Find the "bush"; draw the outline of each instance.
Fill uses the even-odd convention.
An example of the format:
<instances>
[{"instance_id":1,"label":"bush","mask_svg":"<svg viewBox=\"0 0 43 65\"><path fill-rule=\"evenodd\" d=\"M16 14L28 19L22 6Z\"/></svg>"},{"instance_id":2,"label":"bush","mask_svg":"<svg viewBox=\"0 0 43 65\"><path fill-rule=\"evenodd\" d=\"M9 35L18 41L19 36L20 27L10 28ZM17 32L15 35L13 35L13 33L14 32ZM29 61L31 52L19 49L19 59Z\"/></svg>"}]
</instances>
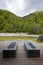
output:
<instances>
[{"instance_id":1,"label":"bush","mask_svg":"<svg viewBox=\"0 0 43 65\"><path fill-rule=\"evenodd\" d=\"M43 42L43 36L39 36L37 40L39 42Z\"/></svg>"}]
</instances>

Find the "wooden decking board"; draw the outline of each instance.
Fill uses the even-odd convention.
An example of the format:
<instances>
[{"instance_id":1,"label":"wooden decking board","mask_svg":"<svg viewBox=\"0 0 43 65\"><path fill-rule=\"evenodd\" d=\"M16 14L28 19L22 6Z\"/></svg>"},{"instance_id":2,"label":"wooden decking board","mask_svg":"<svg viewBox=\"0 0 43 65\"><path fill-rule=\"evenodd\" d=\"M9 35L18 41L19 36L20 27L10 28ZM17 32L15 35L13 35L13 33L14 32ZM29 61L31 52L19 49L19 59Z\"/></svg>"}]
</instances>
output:
<instances>
[{"instance_id":1,"label":"wooden decking board","mask_svg":"<svg viewBox=\"0 0 43 65\"><path fill-rule=\"evenodd\" d=\"M11 58L3 59L2 56L2 51L5 46L9 44L9 42L8 44L5 40L4 42L0 42L0 65L43 65L43 43L39 44L37 44L40 49L41 52L39 53L41 53L39 58L27 58L25 52L24 46L24 42L19 41L18 43L17 41L18 45L17 56L16 58Z\"/></svg>"}]
</instances>

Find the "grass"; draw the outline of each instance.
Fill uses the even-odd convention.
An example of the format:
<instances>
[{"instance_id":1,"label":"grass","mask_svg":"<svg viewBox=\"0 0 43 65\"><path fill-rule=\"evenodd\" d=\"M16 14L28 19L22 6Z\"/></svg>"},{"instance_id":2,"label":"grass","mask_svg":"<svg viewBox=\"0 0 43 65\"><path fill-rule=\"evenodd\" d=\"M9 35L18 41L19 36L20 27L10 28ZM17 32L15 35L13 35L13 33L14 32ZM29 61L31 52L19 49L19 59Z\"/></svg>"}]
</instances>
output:
<instances>
[{"instance_id":1,"label":"grass","mask_svg":"<svg viewBox=\"0 0 43 65\"><path fill-rule=\"evenodd\" d=\"M10 36L12 37L8 36L0 36L0 41L9 40L31 40L37 42L37 39L35 38L30 37L26 36Z\"/></svg>"}]
</instances>

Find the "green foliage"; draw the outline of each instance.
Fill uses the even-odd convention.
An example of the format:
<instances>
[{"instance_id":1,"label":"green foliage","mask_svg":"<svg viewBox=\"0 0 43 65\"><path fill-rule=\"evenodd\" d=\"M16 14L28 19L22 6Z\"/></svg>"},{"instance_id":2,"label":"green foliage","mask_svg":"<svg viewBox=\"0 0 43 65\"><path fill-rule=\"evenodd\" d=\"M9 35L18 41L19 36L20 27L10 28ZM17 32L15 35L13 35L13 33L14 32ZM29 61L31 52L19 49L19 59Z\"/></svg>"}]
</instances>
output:
<instances>
[{"instance_id":1,"label":"green foliage","mask_svg":"<svg viewBox=\"0 0 43 65\"><path fill-rule=\"evenodd\" d=\"M42 42L43 44L43 34L42 36L40 35L37 40L38 42Z\"/></svg>"},{"instance_id":2,"label":"green foliage","mask_svg":"<svg viewBox=\"0 0 43 65\"><path fill-rule=\"evenodd\" d=\"M22 17L19 17L12 13L5 10L0 10L0 33L4 32L4 33L8 32L9 33L21 33L22 31L22 33L35 34L43 34L43 11L39 11L38 13L38 11L30 14L30 15Z\"/></svg>"}]
</instances>

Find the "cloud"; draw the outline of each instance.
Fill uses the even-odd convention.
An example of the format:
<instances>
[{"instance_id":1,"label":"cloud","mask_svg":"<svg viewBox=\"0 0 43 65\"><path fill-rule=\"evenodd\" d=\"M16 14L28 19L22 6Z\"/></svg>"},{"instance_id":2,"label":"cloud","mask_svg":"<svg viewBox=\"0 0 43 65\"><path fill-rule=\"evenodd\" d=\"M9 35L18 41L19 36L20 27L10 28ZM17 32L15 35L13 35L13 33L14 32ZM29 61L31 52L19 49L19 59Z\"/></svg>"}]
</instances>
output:
<instances>
[{"instance_id":1,"label":"cloud","mask_svg":"<svg viewBox=\"0 0 43 65\"><path fill-rule=\"evenodd\" d=\"M6 9L7 8L6 3L5 4L6 0L5 1L5 2L3 1L5 0L0 0L0 9Z\"/></svg>"},{"instance_id":2,"label":"cloud","mask_svg":"<svg viewBox=\"0 0 43 65\"><path fill-rule=\"evenodd\" d=\"M0 9L5 9L10 11L14 13L19 16L24 16L32 12L40 10L43 10L43 0L0 0Z\"/></svg>"},{"instance_id":3,"label":"cloud","mask_svg":"<svg viewBox=\"0 0 43 65\"><path fill-rule=\"evenodd\" d=\"M24 0L11 0L11 1L10 3L10 0L8 1L6 1L7 9L13 12L17 15L21 16L23 12L21 12L25 9L25 5Z\"/></svg>"}]
</instances>

